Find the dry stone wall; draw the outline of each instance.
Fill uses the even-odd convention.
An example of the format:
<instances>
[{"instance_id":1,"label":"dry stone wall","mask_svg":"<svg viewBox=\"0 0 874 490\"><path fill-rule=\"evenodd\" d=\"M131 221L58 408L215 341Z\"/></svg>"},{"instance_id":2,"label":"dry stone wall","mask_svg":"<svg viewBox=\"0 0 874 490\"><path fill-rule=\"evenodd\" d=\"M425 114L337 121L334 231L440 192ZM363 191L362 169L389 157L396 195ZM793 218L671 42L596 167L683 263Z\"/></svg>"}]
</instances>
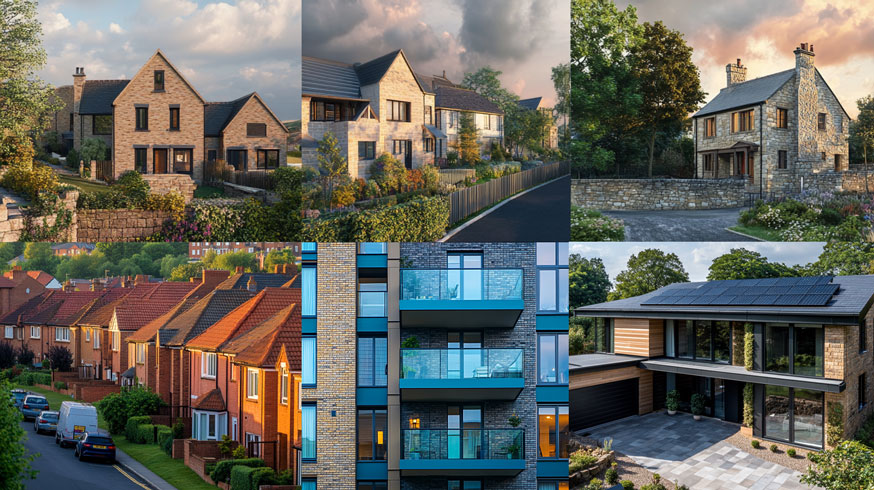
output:
<instances>
[{"instance_id":1,"label":"dry stone wall","mask_svg":"<svg viewBox=\"0 0 874 490\"><path fill-rule=\"evenodd\" d=\"M161 230L163 223L171 217L171 213L166 211L156 211L121 209L113 210L85 210L79 211L77 219L77 240L87 242L118 241L122 242L141 240Z\"/></svg>"},{"instance_id":2,"label":"dry stone wall","mask_svg":"<svg viewBox=\"0 0 874 490\"><path fill-rule=\"evenodd\" d=\"M714 209L740 207L745 204L745 182L741 179L582 179L574 179L572 183L572 201L574 205L590 209L607 210L670 210L693 209Z\"/></svg>"}]
</instances>

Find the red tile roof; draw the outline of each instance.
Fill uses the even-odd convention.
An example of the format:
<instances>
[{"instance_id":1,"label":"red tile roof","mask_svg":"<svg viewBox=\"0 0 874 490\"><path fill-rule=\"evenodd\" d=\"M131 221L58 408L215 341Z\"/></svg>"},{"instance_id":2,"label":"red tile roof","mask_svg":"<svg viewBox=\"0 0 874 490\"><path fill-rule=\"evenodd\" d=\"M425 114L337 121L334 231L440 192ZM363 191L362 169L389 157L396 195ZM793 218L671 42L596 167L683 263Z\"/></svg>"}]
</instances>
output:
<instances>
[{"instance_id":1,"label":"red tile roof","mask_svg":"<svg viewBox=\"0 0 874 490\"><path fill-rule=\"evenodd\" d=\"M10 279L6 277L0 277L0 288L13 288L17 286L17 283L14 282Z\"/></svg>"},{"instance_id":2,"label":"red tile roof","mask_svg":"<svg viewBox=\"0 0 874 490\"><path fill-rule=\"evenodd\" d=\"M276 364L281 348L285 346L289 358L290 370L300 371L300 353L301 321L299 305L295 303L287 306L268 319L249 331L232 339L222 347L221 352L235 355L234 362L261 367L272 367Z\"/></svg>"},{"instance_id":3,"label":"red tile roof","mask_svg":"<svg viewBox=\"0 0 874 490\"><path fill-rule=\"evenodd\" d=\"M197 283L173 282L162 282L160 283L145 283L134 286L131 292L119 304L115 306L114 313L117 325L119 330L132 331L137 330L165 313L181 302L189 292L197 287Z\"/></svg>"},{"instance_id":4,"label":"red tile roof","mask_svg":"<svg viewBox=\"0 0 874 490\"><path fill-rule=\"evenodd\" d=\"M25 318L33 314L55 291L51 290L47 290L40 294L29 299L10 312L3 316L0 320L3 324L8 325L16 324L20 321L25 321Z\"/></svg>"},{"instance_id":5,"label":"red tile roof","mask_svg":"<svg viewBox=\"0 0 874 490\"><path fill-rule=\"evenodd\" d=\"M124 299L132 292L132 288L113 288L106 291L104 295L93 301L91 305L87 306L82 313L76 323L80 325L84 325L104 327L108 326L116 306L122 303Z\"/></svg>"},{"instance_id":6,"label":"red tile roof","mask_svg":"<svg viewBox=\"0 0 874 490\"><path fill-rule=\"evenodd\" d=\"M41 285L46 286L53 280L55 279L52 275L40 270L33 271L26 271L28 276L40 283ZM3 274L3 278L12 279L13 275L13 271L8 271Z\"/></svg>"},{"instance_id":7,"label":"red tile roof","mask_svg":"<svg viewBox=\"0 0 874 490\"><path fill-rule=\"evenodd\" d=\"M192 406L193 409L200 410L216 411L220 412L226 410L226 405L220 390L216 388L210 391L198 399Z\"/></svg>"}]
</instances>

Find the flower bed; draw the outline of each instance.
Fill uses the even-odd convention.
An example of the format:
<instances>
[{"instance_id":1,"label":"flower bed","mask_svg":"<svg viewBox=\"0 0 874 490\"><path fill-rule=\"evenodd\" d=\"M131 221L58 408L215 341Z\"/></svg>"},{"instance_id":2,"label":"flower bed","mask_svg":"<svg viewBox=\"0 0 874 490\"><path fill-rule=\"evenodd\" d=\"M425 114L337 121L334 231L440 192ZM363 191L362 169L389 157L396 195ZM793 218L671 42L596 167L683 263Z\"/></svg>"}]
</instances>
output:
<instances>
[{"instance_id":1,"label":"flower bed","mask_svg":"<svg viewBox=\"0 0 874 490\"><path fill-rule=\"evenodd\" d=\"M576 206L572 206L571 213L571 241L622 241L625 237L625 230L622 220L608 217L595 210L584 209Z\"/></svg>"},{"instance_id":2,"label":"flower bed","mask_svg":"<svg viewBox=\"0 0 874 490\"><path fill-rule=\"evenodd\" d=\"M781 240L788 241L828 241L832 240L857 241L871 234L871 224L874 219L874 201L862 196L847 194L817 193L803 195L798 199L788 199L770 202L757 201L751 209L742 213L739 221L741 225L754 229L758 228L778 233Z\"/></svg>"},{"instance_id":3,"label":"flower bed","mask_svg":"<svg viewBox=\"0 0 874 490\"><path fill-rule=\"evenodd\" d=\"M615 459L615 455L614 451L603 448L597 446L584 444L576 440L570 440L568 449L570 454L569 473L569 481L572 488L587 482L611 466Z\"/></svg>"}]
</instances>

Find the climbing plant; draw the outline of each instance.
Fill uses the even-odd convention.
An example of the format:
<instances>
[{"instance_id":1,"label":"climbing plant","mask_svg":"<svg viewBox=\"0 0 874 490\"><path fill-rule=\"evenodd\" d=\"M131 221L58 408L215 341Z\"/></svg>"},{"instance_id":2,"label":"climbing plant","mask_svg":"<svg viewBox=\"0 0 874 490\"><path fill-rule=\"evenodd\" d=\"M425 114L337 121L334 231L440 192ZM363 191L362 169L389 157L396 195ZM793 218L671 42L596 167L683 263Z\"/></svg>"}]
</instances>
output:
<instances>
[{"instance_id":1,"label":"climbing plant","mask_svg":"<svg viewBox=\"0 0 874 490\"><path fill-rule=\"evenodd\" d=\"M747 370L753 370L754 344L753 325L747 322L744 326L745 333L744 334L744 365Z\"/></svg>"},{"instance_id":2,"label":"climbing plant","mask_svg":"<svg viewBox=\"0 0 874 490\"><path fill-rule=\"evenodd\" d=\"M828 446L835 447L839 445L843 441L844 437L843 405L839 402L828 402L827 426L826 433Z\"/></svg>"},{"instance_id":3,"label":"climbing plant","mask_svg":"<svg viewBox=\"0 0 874 490\"><path fill-rule=\"evenodd\" d=\"M753 423L753 416L754 412L753 407L754 400L753 389L753 383L746 383L744 387L743 396L743 425L747 427L752 427Z\"/></svg>"}]
</instances>

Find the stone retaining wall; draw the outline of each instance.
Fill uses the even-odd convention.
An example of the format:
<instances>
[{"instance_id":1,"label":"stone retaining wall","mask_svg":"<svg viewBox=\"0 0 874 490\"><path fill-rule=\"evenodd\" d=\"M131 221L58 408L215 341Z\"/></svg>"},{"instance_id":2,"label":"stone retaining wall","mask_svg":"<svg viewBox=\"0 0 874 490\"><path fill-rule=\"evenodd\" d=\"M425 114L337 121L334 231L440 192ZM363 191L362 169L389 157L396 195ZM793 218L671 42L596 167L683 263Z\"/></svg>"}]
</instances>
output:
<instances>
[{"instance_id":1,"label":"stone retaining wall","mask_svg":"<svg viewBox=\"0 0 874 490\"><path fill-rule=\"evenodd\" d=\"M581 207L600 210L669 210L692 209L714 209L740 207L745 204L745 181L741 179L573 179L572 184L572 204Z\"/></svg>"},{"instance_id":2,"label":"stone retaining wall","mask_svg":"<svg viewBox=\"0 0 874 490\"><path fill-rule=\"evenodd\" d=\"M10 218L8 215L7 203L5 201L0 204L0 242L10 242L19 241L20 237L26 226L26 218L20 214ZM79 194L76 190L62 192L60 196L66 209L73 211L75 216L76 204ZM77 241L75 226L71 226L67 231L57 238L58 241ZM50 216L35 218L35 223L42 226L54 226L56 216Z\"/></svg>"},{"instance_id":3,"label":"stone retaining wall","mask_svg":"<svg viewBox=\"0 0 874 490\"><path fill-rule=\"evenodd\" d=\"M171 217L171 213L167 211L158 211L119 209L113 210L83 210L78 212L77 229L77 240L87 242L116 241L133 241L145 238L161 230L164 222Z\"/></svg>"},{"instance_id":4,"label":"stone retaining wall","mask_svg":"<svg viewBox=\"0 0 874 490\"><path fill-rule=\"evenodd\" d=\"M190 176L182 174L143 174L141 178L149 184L151 192L157 194L165 194L171 191L175 191L183 195L186 203L193 199L196 185Z\"/></svg>"}]
</instances>

